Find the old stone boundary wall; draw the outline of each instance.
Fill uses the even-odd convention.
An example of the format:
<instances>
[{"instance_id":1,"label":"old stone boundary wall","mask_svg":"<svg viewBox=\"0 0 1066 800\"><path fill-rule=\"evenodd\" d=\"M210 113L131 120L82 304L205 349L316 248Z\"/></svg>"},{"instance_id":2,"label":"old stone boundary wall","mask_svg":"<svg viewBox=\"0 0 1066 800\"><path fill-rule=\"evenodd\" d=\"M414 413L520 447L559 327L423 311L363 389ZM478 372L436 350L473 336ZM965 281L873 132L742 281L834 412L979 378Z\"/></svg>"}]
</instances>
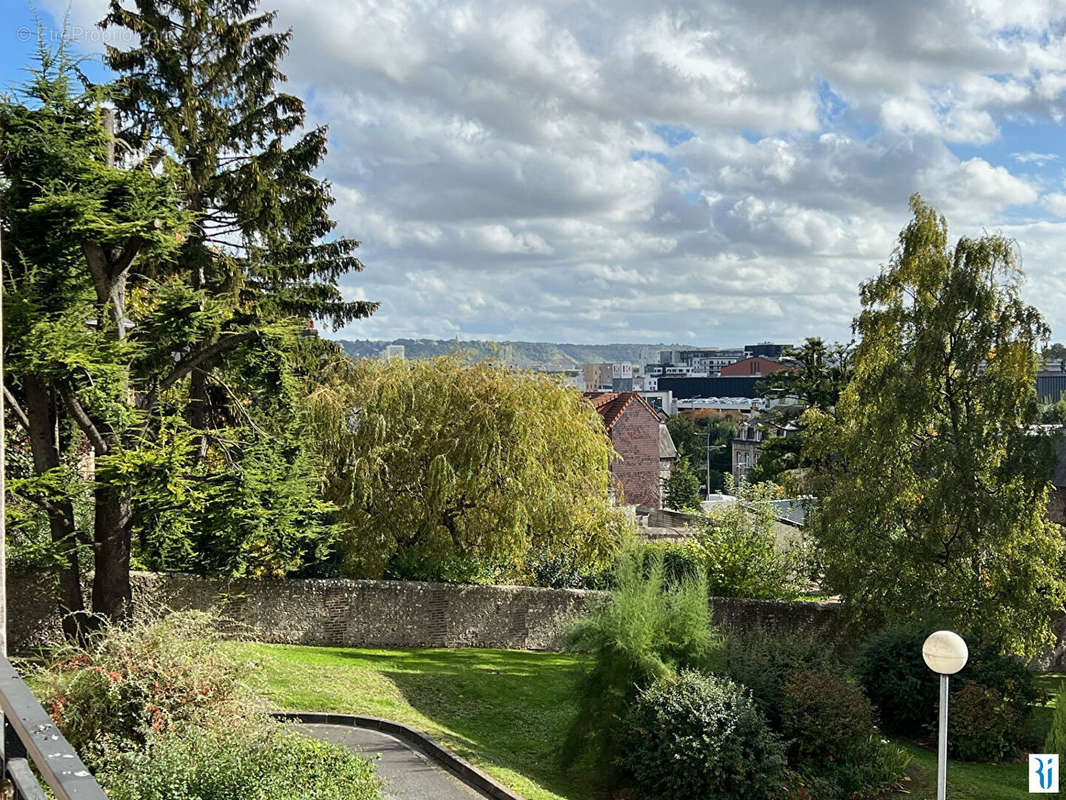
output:
<instances>
[{"instance_id":1,"label":"old stone boundary wall","mask_svg":"<svg viewBox=\"0 0 1066 800\"><path fill-rule=\"evenodd\" d=\"M274 643L360 647L472 647L539 650L559 650L566 621L582 613L600 592L515 586L458 585L417 582L330 580L230 581L184 575L137 572L131 576L136 610L217 610L226 620L226 636ZM14 651L33 649L59 634L59 624L50 575L17 573L8 575L9 642ZM794 603L723 598L711 598L712 613L719 624L727 628L757 625L816 628L834 636L839 630L838 608L831 603Z\"/></svg>"},{"instance_id":2,"label":"old stone boundary wall","mask_svg":"<svg viewBox=\"0 0 1066 800\"><path fill-rule=\"evenodd\" d=\"M600 592L515 586L458 585L417 582L330 580L231 581L175 574L136 572L131 576L136 610L149 613L164 609L217 611L225 620L223 633L230 638L288 644L361 647L471 647L538 650L560 650L563 631L568 620L581 614ZM709 601L714 621L726 631L760 626L774 630L808 629L823 634L840 647L848 648L839 607L835 603L774 601L711 597ZM9 644L14 653L29 651L60 636L51 575L18 572L7 575ZM1066 620L1065 616L1053 626L1058 644L1033 660L1030 668L1042 672L1066 672Z\"/></svg>"}]
</instances>

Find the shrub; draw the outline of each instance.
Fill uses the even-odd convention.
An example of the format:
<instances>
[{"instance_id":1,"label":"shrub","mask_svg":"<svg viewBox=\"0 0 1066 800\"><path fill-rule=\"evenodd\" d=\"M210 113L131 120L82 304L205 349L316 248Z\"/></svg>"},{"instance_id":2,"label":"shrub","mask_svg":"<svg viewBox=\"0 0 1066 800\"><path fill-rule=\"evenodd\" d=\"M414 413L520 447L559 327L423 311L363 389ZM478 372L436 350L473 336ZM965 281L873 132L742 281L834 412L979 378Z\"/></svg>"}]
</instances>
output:
<instances>
[{"instance_id":1,"label":"shrub","mask_svg":"<svg viewBox=\"0 0 1066 800\"><path fill-rule=\"evenodd\" d=\"M702 573L699 553L688 543L680 543L668 541L653 541L636 544L636 548L640 551L644 571L648 574L654 564L662 563L664 586L672 587L686 580L698 579Z\"/></svg>"},{"instance_id":2,"label":"shrub","mask_svg":"<svg viewBox=\"0 0 1066 800\"><path fill-rule=\"evenodd\" d=\"M935 710L938 697L938 683L924 662L921 652L922 645L929 632L926 628L908 626L883 630L870 637L860 649L854 668L855 675L866 694L878 711L882 725L894 733L919 737L930 722L935 720Z\"/></svg>"},{"instance_id":3,"label":"shrub","mask_svg":"<svg viewBox=\"0 0 1066 800\"><path fill-rule=\"evenodd\" d=\"M791 674L798 671L814 671L842 674L844 670L834 655L832 646L814 631L802 629L786 632L757 627L743 632L731 633L725 638L722 654L725 672L732 679L748 688L756 704L774 726L779 725L785 684Z\"/></svg>"},{"instance_id":4,"label":"shrub","mask_svg":"<svg viewBox=\"0 0 1066 800\"><path fill-rule=\"evenodd\" d=\"M855 674L866 693L878 710L882 724L887 729L899 734L918 737L936 722L936 707L938 700L938 681L925 664L921 654L922 645L930 630L926 627L908 626L883 630L871 637L861 649L855 665ZM1011 710L1001 716L1000 724L1015 723L1018 729L1008 735L1006 739L1019 741L1032 704L1039 696L1033 677L1017 658L999 653L994 646L977 646L972 649L967 665L954 683L953 694L957 694L969 683L977 683L997 693ZM972 692L965 702L978 705L977 692ZM980 702L987 706L994 701L987 697Z\"/></svg>"},{"instance_id":5,"label":"shrub","mask_svg":"<svg viewBox=\"0 0 1066 800\"><path fill-rule=\"evenodd\" d=\"M949 746L953 756L965 761L997 761L1017 754L1023 739L1025 715L1002 691L967 680L960 689L954 692L949 702L950 717L949 736Z\"/></svg>"},{"instance_id":6,"label":"shrub","mask_svg":"<svg viewBox=\"0 0 1066 800\"><path fill-rule=\"evenodd\" d=\"M1031 705L1041 698L1041 693L1035 682L1033 675L1022 660L1016 657L1000 653L996 647L988 645L972 648L964 674L967 679L994 689L1001 693L1012 706L1026 716Z\"/></svg>"},{"instance_id":7,"label":"shrub","mask_svg":"<svg viewBox=\"0 0 1066 800\"><path fill-rule=\"evenodd\" d=\"M1055 706L1050 726L1043 747L1043 753L1057 753L1060 757L1060 764L1066 763L1066 683L1061 683L1055 698Z\"/></svg>"},{"instance_id":8,"label":"shrub","mask_svg":"<svg viewBox=\"0 0 1066 800\"><path fill-rule=\"evenodd\" d=\"M195 720L196 725L208 724L210 719L232 718L245 714L256 703L242 682L244 669L219 648L218 620L202 612L181 612L158 618L105 627L84 646L68 643L58 646L51 664L36 675L44 690L43 703L67 738L90 767L98 764L108 750L125 751L141 748L152 733L161 733Z\"/></svg>"},{"instance_id":9,"label":"shrub","mask_svg":"<svg viewBox=\"0 0 1066 800\"><path fill-rule=\"evenodd\" d=\"M290 800L295 786L299 788L299 797L309 800L376 800L380 795L380 788L369 763L343 747L314 740L278 724L245 724L225 732L190 726L179 732L152 736L144 749L119 755L99 777L112 800L242 800L249 797L258 800Z\"/></svg>"},{"instance_id":10,"label":"shrub","mask_svg":"<svg viewBox=\"0 0 1066 800\"><path fill-rule=\"evenodd\" d=\"M770 484L754 487L742 487L740 502L715 506L695 537L692 546L705 573L710 593L719 596L735 596L760 599L794 599L804 591L809 583L810 560L807 548L799 541L786 550L778 548L774 527L774 517L770 503L778 489Z\"/></svg>"},{"instance_id":11,"label":"shrub","mask_svg":"<svg viewBox=\"0 0 1066 800\"><path fill-rule=\"evenodd\" d=\"M653 557L646 566L641 551L627 551L617 562L613 578L614 588L605 600L594 605L586 617L577 621L568 633L569 648L592 654L592 665L578 685L578 712L563 749L563 761L570 764L581 754L590 753L602 769L609 770L615 759L619 721L638 691L684 667L707 667L713 653L714 637L712 633L705 583L698 579L684 580L671 589L665 585L662 559Z\"/></svg>"},{"instance_id":12,"label":"shrub","mask_svg":"<svg viewBox=\"0 0 1066 800\"><path fill-rule=\"evenodd\" d=\"M783 796L787 782L783 745L771 733L764 720L742 688L725 678L684 671L678 677L661 680L640 693L624 722L621 766L634 781L642 798L672 800L676 798L766 800Z\"/></svg>"},{"instance_id":13,"label":"shrub","mask_svg":"<svg viewBox=\"0 0 1066 800\"><path fill-rule=\"evenodd\" d=\"M826 672L800 671L792 674L784 686L781 712L782 732L789 741L789 764L797 772L804 796L816 798L858 797L881 792L899 781L908 760L898 748L883 741L875 730L872 706L861 690Z\"/></svg>"}]
</instances>

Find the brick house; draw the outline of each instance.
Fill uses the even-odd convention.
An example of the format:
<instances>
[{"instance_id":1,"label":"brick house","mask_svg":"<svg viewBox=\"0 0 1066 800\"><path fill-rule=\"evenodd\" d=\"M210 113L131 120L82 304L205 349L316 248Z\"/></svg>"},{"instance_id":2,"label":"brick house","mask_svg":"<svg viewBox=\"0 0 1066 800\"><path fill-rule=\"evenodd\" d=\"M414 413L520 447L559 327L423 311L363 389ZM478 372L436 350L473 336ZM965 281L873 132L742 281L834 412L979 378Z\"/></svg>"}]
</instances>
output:
<instances>
[{"instance_id":1,"label":"brick house","mask_svg":"<svg viewBox=\"0 0 1066 800\"><path fill-rule=\"evenodd\" d=\"M788 365L759 356L753 356L722 367L719 373L721 377L745 377L764 376L790 369Z\"/></svg>"},{"instance_id":2,"label":"brick house","mask_svg":"<svg viewBox=\"0 0 1066 800\"><path fill-rule=\"evenodd\" d=\"M611 462L610 469L624 503L655 508L661 507L661 478L662 472L660 415L638 392L588 392L584 395L592 404L601 417L618 457ZM671 439L669 450L673 450Z\"/></svg>"}]
</instances>

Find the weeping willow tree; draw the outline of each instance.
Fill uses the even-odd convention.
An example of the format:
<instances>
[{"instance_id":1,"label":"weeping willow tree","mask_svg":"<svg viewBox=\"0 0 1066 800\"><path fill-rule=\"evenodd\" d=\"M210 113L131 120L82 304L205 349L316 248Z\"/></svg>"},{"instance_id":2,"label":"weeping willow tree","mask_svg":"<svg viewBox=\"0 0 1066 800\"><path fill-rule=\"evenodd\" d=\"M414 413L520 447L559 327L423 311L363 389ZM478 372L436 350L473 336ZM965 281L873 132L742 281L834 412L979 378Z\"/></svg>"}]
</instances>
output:
<instances>
[{"instance_id":1,"label":"weeping willow tree","mask_svg":"<svg viewBox=\"0 0 1066 800\"><path fill-rule=\"evenodd\" d=\"M469 366L449 357L428 361L362 362L338 366L334 379L311 395L313 437L325 467L327 494L352 526L345 549L345 572L351 576L455 580L529 580L536 563L563 557L586 568L605 565L626 528L622 518L610 504L608 466L614 451L594 410L575 391L559 387L550 378L490 365Z\"/></svg>"}]
</instances>

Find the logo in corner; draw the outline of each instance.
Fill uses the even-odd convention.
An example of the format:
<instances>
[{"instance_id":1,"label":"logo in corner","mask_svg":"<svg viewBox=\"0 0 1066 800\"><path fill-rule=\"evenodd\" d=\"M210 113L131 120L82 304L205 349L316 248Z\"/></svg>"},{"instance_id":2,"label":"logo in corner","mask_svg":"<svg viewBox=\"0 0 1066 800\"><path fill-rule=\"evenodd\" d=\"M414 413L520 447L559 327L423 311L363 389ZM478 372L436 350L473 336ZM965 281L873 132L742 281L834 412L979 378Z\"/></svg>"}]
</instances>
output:
<instances>
[{"instance_id":1,"label":"logo in corner","mask_svg":"<svg viewBox=\"0 0 1066 800\"><path fill-rule=\"evenodd\" d=\"M1029 793L1057 793L1059 789L1059 758L1057 754L1029 754Z\"/></svg>"}]
</instances>

